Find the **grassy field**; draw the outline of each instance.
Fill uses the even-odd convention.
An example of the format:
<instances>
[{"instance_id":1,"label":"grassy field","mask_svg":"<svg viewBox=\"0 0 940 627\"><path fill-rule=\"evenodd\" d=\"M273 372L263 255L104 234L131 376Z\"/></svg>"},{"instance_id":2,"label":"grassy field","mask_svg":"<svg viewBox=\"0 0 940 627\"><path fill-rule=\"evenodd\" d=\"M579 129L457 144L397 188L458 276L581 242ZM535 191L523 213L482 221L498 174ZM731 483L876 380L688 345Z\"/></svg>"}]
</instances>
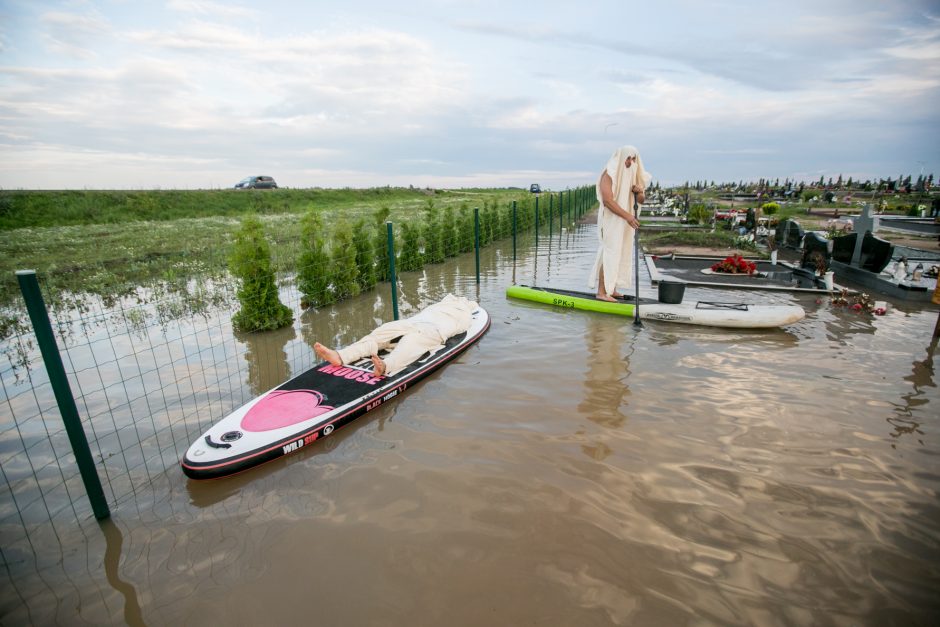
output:
<instances>
[{"instance_id":1,"label":"grassy field","mask_svg":"<svg viewBox=\"0 0 940 627\"><path fill-rule=\"evenodd\" d=\"M0 337L6 336L15 320L22 317L22 302L14 272L21 269L36 269L47 302L54 307L74 306L89 294L108 300L141 293L139 288L158 286L161 291L191 291L194 280L198 283L227 276L227 262L234 233L245 215L260 215L271 245L274 266L279 275L295 270L300 248L299 220L311 207L320 212L327 229L342 218L352 222L361 217L370 218L382 208L390 210L390 219L397 223L412 221L432 204L436 209L509 205L514 200L529 200L528 191L500 189L478 189L449 191L388 188L364 190L250 190L125 192L121 191L0 192L0 309Z\"/></svg>"},{"instance_id":2,"label":"grassy field","mask_svg":"<svg viewBox=\"0 0 940 627\"><path fill-rule=\"evenodd\" d=\"M483 190L435 191L407 188L382 187L366 189L189 190L113 191L0 191L0 232L32 227L53 227L98 224L121 224L140 221L167 221L205 217L237 217L250 213L264 215L297 214L312 206L325 211L355 211L383 206L394 209L421 206L430 198L444 203L455 199L471 200L507 192L507 190Z\"/></svg>"}]
</instances>

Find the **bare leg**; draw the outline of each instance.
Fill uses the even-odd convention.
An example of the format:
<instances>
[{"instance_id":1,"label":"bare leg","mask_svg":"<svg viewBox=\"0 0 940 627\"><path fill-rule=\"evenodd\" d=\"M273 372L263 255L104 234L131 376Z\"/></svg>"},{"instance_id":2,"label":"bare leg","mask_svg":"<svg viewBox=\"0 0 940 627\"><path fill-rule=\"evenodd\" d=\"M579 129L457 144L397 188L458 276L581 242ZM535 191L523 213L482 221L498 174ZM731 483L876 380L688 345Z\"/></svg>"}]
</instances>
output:
<instances>
[{"instance_id":1,"label":"bare leg","mask_svg":"<svg viewBox=\"0 0 940 627\"><path fill-rule=\"evenodd\" d=\"M386 371L386 366L383 360L376 355L370 356L374 366L374 373L379 376L383 376Z\"/></svg>"},{"instance_id":2,"label":"bare leg","mask_svg":"<svg viewBox=\"0 0 940 627\"><path fill-rule=\"evenodd\" d=\"M329 348L318 342L314 343L314 349L319 358L324 360L333 365L342 365L343 363L337 351Z\"/></svg>"},{"instance_id":3,"label":"bare leg","mask_svg":"<svg viewBox=\"0 0 940 627\"><path fill-rule=\"evenodd\" d=\"M603 300L609 302L616 302L616 298L611 296L606 293L606 289L604 281L604 275L603 264L599 270L598 289L596 299Z\"/></svg>"}]
</instances>

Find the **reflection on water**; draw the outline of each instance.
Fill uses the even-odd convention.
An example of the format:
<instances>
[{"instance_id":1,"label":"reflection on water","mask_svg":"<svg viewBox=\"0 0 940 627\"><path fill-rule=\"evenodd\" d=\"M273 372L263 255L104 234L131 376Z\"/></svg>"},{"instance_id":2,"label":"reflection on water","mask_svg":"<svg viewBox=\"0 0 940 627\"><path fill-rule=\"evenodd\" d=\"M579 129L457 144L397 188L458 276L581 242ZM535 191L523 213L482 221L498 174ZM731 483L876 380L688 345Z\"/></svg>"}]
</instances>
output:
<instances>
[{"instance_id":1,"label":"reflection on water","mask_svg":"<svg viewBox=\"0 0 940 627\"><path fill-rule=\"evenodd\" d=\"M896 416L887 419L894 427L894 431L891 435L896 438L906 435L913 435L918 437L918 443L924 445L924 433L921 429L921 424L914 419L915 410L923 408L930 404L929 388L935 390L933 357L937 347L940 336L933 335L926 351L926 357L921 360L915 360L912 365L912 372L903 379L911 383L912 388L909 392L901 395L903 406L896 408Z\"/></svg>"},{"instance_id":2,"label":"reflection on water","mask_svg":"<svg viewBox=\"0 0 940 627\"><path fill-rule=\"evenodd\" d=\"M120 577L120 564L124 539L121 531L112 519L107 519L99 522L99 524L106 539L106 549L104 557L104 567L107 579L111 586L122 595L124 602L123 617L125 624L134 627L146 625L143 619L136 588Z\"/></svg>"},{"instance_id":3,"label":"reflection on water","mask_svg":"<svg viewBox=\"0 0 940 627\"><path fill-rule=\"evenodd\" d=\"M623 323L619 328L603 323L599 317L591 317L585 321L585 346L587 354L587 366L584 381L584 395L577 409L590 420L610 428L622 427L628 416L628 402L630 394L629 375L630 358L633 352L633 345L628 336L635 331Z\"/></svg>"},{"instance_id":4,"label":"reflection on water","mask_svg":"<svg viewBox=\"0 0 940 627\"><path fill-rule=\"evenodd\" d=\"M785 330L763 331L700 328L649 321L638 331L628 319L507 300L503 293L510 280L582 289L596 248L595 227L557 232L520 244L514 270L509 243L482 252L480 285L475 284L473 254L402 276L401 312L404 317L450 292L475 298L491 313L492 327L478 344L399 398L300 452L228 479L190 483L176 467L115 510L124 538L110 538L101 571L69 561L67 547L84 543L61 529L62 545L33 570L11 563L7 581L17 581L18 598L0 584L0 620L16 625L32 622L93 623L136 621L157 625L196 624L476 625L509 624L600 625L923 625L939 623L940 540L938 394L933 370L935 309L894 308L881 318L856 314L804 296L687 289L689 299L799 303L808 317ZM251 356L247 376L252 391L274 386L299 371L294 353L318 342L347 345L393 315L386 285L342 304L302 313L293 331L243 339ZM52 595L52 614L23 609ZM124 603L98 601L111 589L119 591ZM656 293L641 281L642 297Z\"/></svg>"},{"instance_id":5,"label":"reflection on water","mask_svg":"<svg viewBox=\"0 0 940 627\"><path fill-rule=\"evenodd\" d=\"M259 395L279 385L291 377L290 367L285 349L286 345L297 337L297 333L292 325L278 330L264 332L244 333L235 332L235 337L240 341L246 344L245 359L248 363L248 384L253 395Z\"/></svg>"}]
</instances>

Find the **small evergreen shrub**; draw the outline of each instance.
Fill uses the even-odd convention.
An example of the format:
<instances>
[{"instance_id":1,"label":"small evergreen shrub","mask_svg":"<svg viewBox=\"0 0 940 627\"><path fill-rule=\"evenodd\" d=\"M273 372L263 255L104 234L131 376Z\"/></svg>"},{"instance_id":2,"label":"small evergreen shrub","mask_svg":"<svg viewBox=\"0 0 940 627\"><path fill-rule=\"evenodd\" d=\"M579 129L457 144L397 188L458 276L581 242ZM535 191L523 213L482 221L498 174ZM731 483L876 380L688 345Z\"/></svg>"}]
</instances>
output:
<instances>
[{"instance_id":1,"label":"small evergreen shrub","mask_svg":"<svg viewBox=\"0 0 940 627\"><path fill-rule=\"evenodd\" d=\"M428 264L442 263L445 258L442 225L437 211L433 204L433 200L429 200L425 209L425 219L422 230L424 245L424 262Z\"/></svg>"},{"instance_id":2,"label":"small evergreen shrub","mask_svg":"<svg viewBox=\"0 0 940 627\"><path fill-rule=\"evenodd\" d=\"M424 265L420 248L420 232L419 227L405 221L401 226L401 237L400 250L398 253L397 266L398 270L402 272L418 270Z\"/></svg>"},{"instance_id":3,"label":"small evergreen shrub","mask_svg":"<svg viewBox=\"0 0 940 627\"><path fill-rule=\"evenodd\" d=\"M358 271L358 281L360 288L364 291L368 290L375 286L377 282L375 239L371 225L363 218L359 218L353 228L355 237L356 263Z\"/></svg>"},{"instance_id":4,"label":"small evergreen shrub","mask_svg":"<svg viewBox=\"0 0 940 627\"><path fill-rule=\"evenodd\" d=\"M326 241L322 221L318 212L312 207L304 215L300 221L302 245L297 278L297 283L301 296L301 306L305 308L310 307L319 307L334 302L333 296L329 288L330 284L330 258L326 248Z\"/></svg>"},{"instance_id":5,"label":"small evergreen shrub","mask_svg":"<svg viewBox=\"0 0 940 627\"><path fill-rule=\"evenodd\" d=\"M460 240L459 240L457 216L453 207L449 205L443 210L442 217L442 237L444 245L444 252L446 257L456 257L460 252Z\"/></svg>"},{"instance_id":6,"label":"small evergreen shrub","mask_svg":"<svg viewBox=\"0 0 940 627\"><path fill-rule=\"evenodd\" d=\"M237 294L241 308L233 317L233 325L237 331L248 332L277 329L289 325L293 322L293 311L280 301L275 276L271 262L270 248L264 234L263 225L257 217L251 216L243 220L241 227L236 233L234 246L229 260L230 270L240 283Z\"/></svg>"},{"instance_id":7,"label":"small evergreen shrub","mask_svg":"<svg viewBox=\"0 0 940 627\"><path fill-rule=\"evenodd\" d=\"M474 250L475 243L475 233L474 214L468 205L463 205L460 210L459 227L458 238L459 236L459 248L460 252L468 252Z\"/></svg>"},{"instance_id":8,"label":"small evergreen shrub","mask_svg":"<svg viewBox=\"0 0 940 627\"><path fill-rule=\"evenodd\" d=\"M373 215L373 225L374 227L373 238L374 249L376 257L375 271L377 281L385 281L390 279L389 255L388 244L387 223L390 213L390 209L386 206L375 211Z\"/></svg>"},{"instance_id":9,"label":"small evergreen shrub","mask_svg":"<svg viewBox=\"0 0 940 627\"><path fill-rule=\"evenodd\" d=\"M359 276L356 255L356 248L352 229L347 221L341 218L334 226L331 244L331 290L334 301L340 301L360 293Z\"/></svg>"}]
</instances>

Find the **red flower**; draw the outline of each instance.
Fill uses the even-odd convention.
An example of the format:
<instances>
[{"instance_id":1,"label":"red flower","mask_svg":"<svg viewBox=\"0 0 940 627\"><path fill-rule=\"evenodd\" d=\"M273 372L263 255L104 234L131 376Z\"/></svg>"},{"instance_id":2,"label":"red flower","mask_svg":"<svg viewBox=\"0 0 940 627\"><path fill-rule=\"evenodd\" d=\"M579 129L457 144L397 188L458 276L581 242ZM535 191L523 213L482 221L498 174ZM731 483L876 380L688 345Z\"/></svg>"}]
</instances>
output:
<instances>
[{"instance_id":1,"label":"red flower","mask_svg":"<svg viewBox=\"0 0 940 627\"><path fill-rule=\"evenodd\" d=\"M738 254L726 258L722 261L716 263L711 266L712 271L735 274L739 273L751 275L755 273L757 268L756 263L747 261Z\"/></svg>"}]
</instances>

